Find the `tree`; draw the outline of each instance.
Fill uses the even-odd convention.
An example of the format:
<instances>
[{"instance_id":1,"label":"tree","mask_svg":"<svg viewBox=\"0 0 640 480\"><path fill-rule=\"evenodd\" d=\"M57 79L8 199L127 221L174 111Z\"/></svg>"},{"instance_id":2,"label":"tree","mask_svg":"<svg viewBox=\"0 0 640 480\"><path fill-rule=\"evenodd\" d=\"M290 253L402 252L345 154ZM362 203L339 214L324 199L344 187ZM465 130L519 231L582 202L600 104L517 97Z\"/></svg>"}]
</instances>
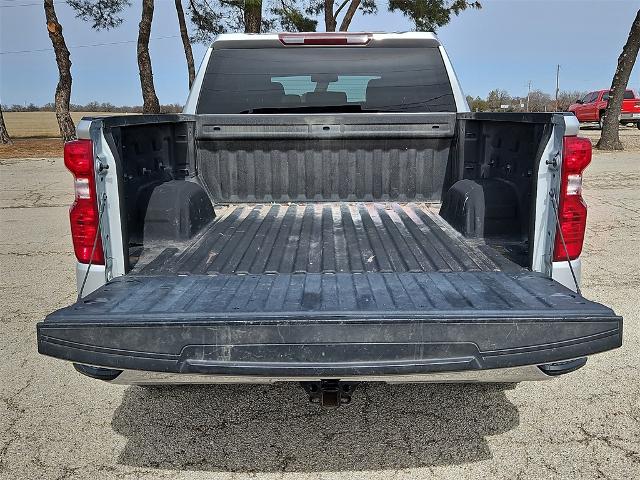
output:
<instances>
[{"instance_id":1,"label":"tree","mask_svg":"<svg viewBox=\"0 0 640 480\"><path fill-rule=\"evenodd\" d=\"M311 0L305 10L306 14L313 16L317 16L323 13L325 25L325 31L330 32L334 32L338 27L338 20L342 14L339 31L347 31L355 14L359 11L363 14L372 14L377 13L377 7L376 0L339 0L336 4L336 0Z\"/></svg>"},{"instance_id":2,"label":"tree","mask_svg":"<svg viewBox=\"0 0 640 480\"><path fill-rule=\"evenodd\" d=\"M260 33L262 28L262 0L242 0L239 2L231 2L234 3L241 3L242 5L245 30L245 33Z\"/></svg>"},{"instance_id":3,"label":"tree","mask_svg":"<svg viewBox=\"0 0 640 480\"><path fill-rule=\"evenodd\" d=\"M62 27L58 21L53 0L44 0L44 9L48 32L55 54L59 77L55 93L56 116L61 136L64 142L75 139L75 126L69 112L69 106L71 94L72 80L70 54L63 35Z\"/></svg>"},{"instance_id":4,"label":"tree","mask_svg":"<svg viewBox=\"0 0 640 480\"><path fill-rule=\"evenodd\" d=\"M451 19L451 14L459 15L463 11L469 8L476 9L482 8L480 1L456 0L389 0L389 10L392 12L398 11L413 21L415 26L415 31L434 31L439 27L443 26L449 23Z\"/></svg>"},{"instance_id":5,"label":"tree","mask_svg":"<svg viewBox=\"0 0 640 480\"><path fill-rule=\"evenodd\" d=\"M188 81L189 87L190 89L195 78L195 68L192 50L185 19L185 15L183 9L182 0L175 0L175 4L178 20L181 38L182 40L188 72Z\"/></svg>"},{"instance_id":6,"label":"tree","mask_svg":"<svg viewBox=\"0 0 640 480\"><path fill-rule=\"evenodd\" d=\"M469 106L471 111L476 112L482 112L488 110L487 102L478 96L474 98L467 94L467 102Z\"/></svg>"},{"instance_id":7,"label":"tree","mask_svg":"<svg viewBox=\"0 0 640 480\"><path fill-rule=\"evenodd\" d=\"M534 89L529 94L529 112L542 112L547 111L552 103L552 99L551 95L540 90Z\"/></svg>"},{"instance_id":8,"label":"tree","mask_svg":"<svg viewBox=\"0 0 640 480\"><path fill-rule=\"evenodd\" d=\"M225 19L221 11L212 7L207 0L189 0L188 12L195 31L191 39L192 41L205 44L210 42L214 36L226 31Z\"/></svg>"},{"instance_id":9,"label":"tree","mask_svg":"<svg viewBox=\"0 0 640 480\"><path fill-rule=\"evenodd\" d=\"M4 144L8 144L12 143L5 124L3 114L3 110L1 104L0 107L0 143Z\"/></svg>"},{"instance_id":10,"label":"tree","mask_svg":"<svg viewBox=\"0 0 640 480\"><path fill-rule=\"evenodd\" d=\"M98 30L108 30L120 26L123 21L120 15L124 8L130 6L130 0L67 0L66 2L76 13L76 18L80 18L85 21L93 21L92 28Z\"/></svg>"},{"instance_id":11,"label":"tree","mask_svg":"<svg viewBox=\"0 0 640 480\"><path fill-rule=\"evenodd\" d=\"M632 71L640 50L640 10L638 10L634 21L631 27L628 39L619 57L615 74L612 81L610 96L607 107L605 111L604 122L601 137L596 146L596 148L604 150L622 150L623 146L619 137L619 118L625 91Z\"/></svg>"},{"instance_id":12,"label":"tree","mask_svg":"<svg viewBox=\"0 0 640 480\"><path fill-rule=\"evenodd\" d=\"M300 21L292 23L296 29L301 30L300 26L303 22L311 20L307 15L314 17L323 14L326 32L332 32L337 30L344 31L348 30L355 15L359 12L363 14L375 14L378 10L377 0L311 0L307 3L301 2L292 2L287 0L286 3L289 10ZM408 17L414 22L417 31L431 31L450 22L451 14L457 15L468 8L480 9L481 5L479 1L459 0L389 0L388 5L389 11L394 12L398 11ZM281 15L281 11L273 13ZM286 25L282 20L281 24Z\"/></svg>"},{"instance_id":13,"label":"tree","mask_svg":"<svg viewBox=\"0 0 640 480\"><path fill-rule=\"evenodd\" d=\"M230 31L234 32L257 33L269 31L274 27L276 19L263 16L263 0L189 0L189 14L195 29L193 41L204 43L209 43L215 35ZM283 13L282 3L286 5L288 9L292 7L290 0L286 0L272 9ZM291 10L298 10L294 6Z\"/></svg>"},{"instance_id":14,"label":"tree","mask_svg":"<svg viewBox=\"0 0 640 480\"><path fill-rule=\"evenodd\" d=\"M575 103L577 99L581 99L589 92L585 91L579 91L560 91L558 97L558 111L568 111L569 106Z\"/></svg>"},{"instance_id":15,"label":"tree","mask_svg":"<svg viewBox=\"0 0 640 480\"><path fill-rule=\"evenodd\" d=\"M501 107L501 105L510 105L512 99L506 90L496 89L489 92L486 101L487 105L487 109L492 110L499 110Z\"/></svg>"},{"instance_id":16,"label":"tree","mask_svg":"<svg viewBox=\"0 0 640 480\"><path fill-rule=\"evenodd\" d=\"M160 113L160 105L155 91L149 48L149 40L154 10L154 0L142 0L142 10L137 43L137 55L143 102L143 113ZM130 5L130 0L67 0L67 3L76 11L76 17L93 22L92 28L99 30L103 29L107 30L118 27L123 21L121 15L125 7Z\"/></svg>"},{"instance_id":17,"label":"tree","mask_svg":"<svg viewBox=\"0 0 640 480\"><path fill-rule=\"evenodd\" d=\"M154 10L154 0L142 0L142 9L141 20L139 24L139 31L137 43L137 54L139 70L139 75L143 100L143 113L160 113L160 105L155 90L151 61L149 51L149 41Z\"/></svg>"},{"instance_id":18,"label":"tree","mask_svg":"<svg viewBox=\"0 0 640 480\"><path fill-rule=\"evenodd\" d=\"M281 0L272 7L271 12L273 14L278 18L280 26L280 30L287 31L296 31L303 32L316 31L317 27L318 21L308 16L300 7L300 2L296 2L295 0Z\"/></svg>"}]
</instances>

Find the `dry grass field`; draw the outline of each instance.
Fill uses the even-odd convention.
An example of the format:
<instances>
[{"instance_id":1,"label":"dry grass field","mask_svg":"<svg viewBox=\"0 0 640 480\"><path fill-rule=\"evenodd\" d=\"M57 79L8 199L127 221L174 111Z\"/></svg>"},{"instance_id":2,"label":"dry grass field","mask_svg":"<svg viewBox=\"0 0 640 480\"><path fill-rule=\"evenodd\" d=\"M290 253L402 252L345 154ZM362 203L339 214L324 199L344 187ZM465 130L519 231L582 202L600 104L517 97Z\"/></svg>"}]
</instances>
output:
<instances>
[{"instance_id":1,"label":"dry grass field","mask_svg":"<svg viewBox=\"0 0 640 480\"><path fill-rule=\"evenodd\" d=\"M59 137L59 131L55 112L3 112L7 129L13 141L12 145L0 145L0 159L15 158L61 157L63 153L63 144ZM82 117L91 116L123 115L122 113L104 112L71 112L73 120L76 125Z\"/></svg>"},{"instance_id":2,"label":"dry grass field","mask_svg":"<svg viewBox=\"0 0 640 480\"><path fill-rule=\"evenodd\" d=\"M5 122L9 133L12 138L59 137L59 131L55 112L3 112ZM98 116L123 115L120 113L98 112L72 112L71 115L76 125L83 116Z\"/></svg>"},{"instance_id":3,"label":"dry grass field","mask_svg":"<svg viewBox=\"0 0 640 480\"><path fill-rule=\"evenodd\" d=\"M42 158L53 157L55 158L63 156L63 141L59 138L13 138L12 143L7 145L0 143L0 160L6 159L23 158Z\"/></svg>"}]
</instances>

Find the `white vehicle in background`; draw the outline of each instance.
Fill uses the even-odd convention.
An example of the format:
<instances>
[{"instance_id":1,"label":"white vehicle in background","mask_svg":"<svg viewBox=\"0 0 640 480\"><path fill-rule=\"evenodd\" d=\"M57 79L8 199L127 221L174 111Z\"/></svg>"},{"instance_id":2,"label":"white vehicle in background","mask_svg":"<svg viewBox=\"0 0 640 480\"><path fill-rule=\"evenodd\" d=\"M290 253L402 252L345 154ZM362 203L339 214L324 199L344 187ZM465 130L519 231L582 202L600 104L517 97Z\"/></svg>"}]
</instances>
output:
<instances>
[{"instance_id":1,"label":"white vehicle in background","mask_svg":"<svg viewBox=\"0 0 640 480\"><path fill-rule=\"evenodd\" d=\"M70 211L80 296L75 304L52 313L38 325L39 352L73 362L81 373L115 383L262 383L299 380L312 400L331 407L349 402L357 382L515 381L544 379L581 368L587 356L621 346L623 320L610 309L579 295L580 259L588 210L582 198L582 173L591 160L591 142L578 136L578 121L572 114L470 113L447 54L433 33L222 34L208 50L182 114L126 116L83 120L78 129L79 139L65 146L65 163L75 177L76 201Z\"/></svg>"}]
</instances>

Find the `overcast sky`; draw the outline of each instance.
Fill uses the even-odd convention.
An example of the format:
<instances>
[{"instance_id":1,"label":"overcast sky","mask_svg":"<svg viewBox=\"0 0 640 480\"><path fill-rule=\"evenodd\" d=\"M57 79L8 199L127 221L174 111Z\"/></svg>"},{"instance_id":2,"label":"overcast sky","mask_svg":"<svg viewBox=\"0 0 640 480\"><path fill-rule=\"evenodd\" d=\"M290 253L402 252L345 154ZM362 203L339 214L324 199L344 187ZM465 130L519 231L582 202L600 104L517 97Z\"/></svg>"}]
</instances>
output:
<instances>
[{"instance_id":1,"label":"overcast sky","mask_svg":"<svg viewBox=\"0 0 640 480\"><path fill-rule=\"evenodd\" d=\"M640 5L640 0L482 0L483 10L467 10L436 33L447 49L467 94L485 96L492 88L503 88L513 95L526 95L527 83L531 79L533 87L551 93L555 90L555 64L561 64L561 90L584 90L608 88L622 47L626 40L631 23ZM75 18L72 9L61 0L55 3L71 54L73 81L72 102L107 101L117 105L142 103L138 78L135 43L141 0L131 0L132 6L126 11L124 24L116 30L97 32L91 29L89 24ZM44 103L52 101L57 80L57 68L46 29L41 0L0 0L0 99L3 104ZM184 103L187 95L187 71L178 30L173 0L157 0L152 30L151 53L156 90L161 103ZM411 29L411 24L403 16L386 12L385 2L381 2L378 16L357 16L352 23L351 31L402 31ZM636 65L629 88L640 89L640 65ZM205 51L204 46L195 45L194 54L198 65ZM105 46L86 46L97 43L113 43Z\"/></svg>"}]
</instances>

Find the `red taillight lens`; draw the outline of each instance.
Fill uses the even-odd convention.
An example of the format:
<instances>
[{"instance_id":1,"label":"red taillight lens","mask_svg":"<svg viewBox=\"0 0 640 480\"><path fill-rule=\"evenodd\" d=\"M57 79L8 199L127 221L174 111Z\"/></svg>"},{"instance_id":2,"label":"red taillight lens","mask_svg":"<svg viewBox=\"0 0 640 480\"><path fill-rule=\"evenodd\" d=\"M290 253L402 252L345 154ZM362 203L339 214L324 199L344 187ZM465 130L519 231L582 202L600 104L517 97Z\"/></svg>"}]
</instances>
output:
<instances>
[{"instance_id":1,"label":"red taillight lens","mask_svg":"<svg viewBox=\"0 0 640 480\"><path fill-rule=\"evenodd\" d=\"M590 164L592 156L592 146L589 139L575 136L564 137L562 170L563 174L579 174L581 175L585 168Z\"/></svg>"},{"instance_id":2,"label":"red taillight lens","mask_svg":"<svg viewBox=\"0 0 640 480\"><path fill-rule=\"evenodd\" d=\"M82 263L104 264L104 254L101 239L99 235L98 222L99 218L93 162L93 148L91 140L76 140L64 144L64 163L74 176L75 201L70 208L70 217L71 231L75 254L78 261ZM96 236L98 236L96 247L91 261L91 254Z\"/></svg>"},{"instance_id":3,"label":"red taillight lens","mask_svg":"<svg viewBox=\"0 0 640 480\"><path fill-rule=\"evenodd\" d=\"M93 176L93 148L91 140L76 140L65 143L64 148L64 161L65 165L76 177L80 176L85 177Z\"/></svg>"},{"instance_id":4,"label":"red taillight lens","mask_svg":"<svg viewBox=\"0 0 640 480\"><path fill-rule=\"evenodd\" d=\"M278 35L279 40L285 45L364 45L368 44L372 37L370 33L282 33Z\"/></svg>"},{"instance_id":5,"label":"red taillight lens","mask_svg":"<svg viewBox=\"0 0 640 480\"><path fill-rule=\"evenodd\" d=\"M582 173L592 160L592 146L589 139L577 137L564 137L562 169L561 188L559 198L559 222L554 244L554 261L574 260L580 256L583 246L587 214L587 207L582 197ZM565 242L563 246L560 230Z\"/></svg>"}]
</instances>

